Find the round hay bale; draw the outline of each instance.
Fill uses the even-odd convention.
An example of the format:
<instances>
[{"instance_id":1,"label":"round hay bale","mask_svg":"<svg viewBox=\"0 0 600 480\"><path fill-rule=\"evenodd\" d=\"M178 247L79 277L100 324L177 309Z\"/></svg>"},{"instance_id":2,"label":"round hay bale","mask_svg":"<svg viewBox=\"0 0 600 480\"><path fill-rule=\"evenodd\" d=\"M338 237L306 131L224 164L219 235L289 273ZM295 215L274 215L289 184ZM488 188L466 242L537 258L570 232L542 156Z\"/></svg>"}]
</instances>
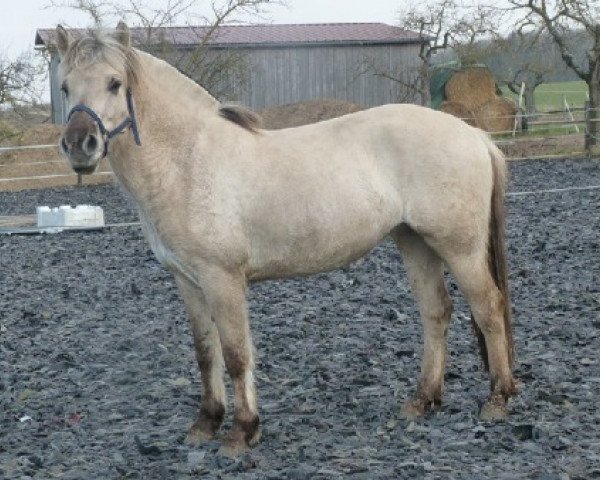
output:
<instances>
[{"instance_id":1,"label":"round hay bale","mask_svg":"<svg viewBox=\"0 0 600 480\"><path fill-rule=\"evenodd\" d=\"M294 127L313 123L341 116L363 110L364 107L350 102L330 99L331 100L316 100L277 106L263 110L260 114L266 129L280 129Z\"/></svg>"},{"instance_id":2,"label":"round hay bale","mask_svg":"<svg viewBox=\"0 0 600 480\"><path fill-rule=\"evenodd\" d=\"M488 69L483 67L470 67L455 73L445 85L446 100L460 102L469 109L474 111L481 105L492 99L496 96L496 86L494 77Z\"/></svg>"},{"instance_id":3,"label":"round hay bale","mask_svg":"<svg viewBox=\"0 0 600 480\"><path fill-rule=\"evenodd\" d=\"M497 96L483 104L475 110L475 115L482 129L491 132L499 132L512 131L516 115L518 110L514 102L505 98Z\"/></svg>"},{"instance_id":4,"label":"round hay bale","mask_svg":"<svg viewBox=\"0 0 600 480\"><path fill-rule=\"evenodd\" d=\"M468 108L460 102L452 101L444 101L440 107L440 111L450 114L461 119L470 125L477 127L480 127L476 117L472 110Z\"/></svg>"}]
</instances>

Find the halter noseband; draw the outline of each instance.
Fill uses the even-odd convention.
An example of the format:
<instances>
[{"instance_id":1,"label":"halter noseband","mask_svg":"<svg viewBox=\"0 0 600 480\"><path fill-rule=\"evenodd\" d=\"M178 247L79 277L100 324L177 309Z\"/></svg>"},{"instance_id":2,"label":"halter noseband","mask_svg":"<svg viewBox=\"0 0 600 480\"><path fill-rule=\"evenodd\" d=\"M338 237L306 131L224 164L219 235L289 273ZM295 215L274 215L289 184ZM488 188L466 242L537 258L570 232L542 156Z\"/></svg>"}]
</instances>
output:
<instances>
[{"instance_id":1,"label":"halter noseband","mask_svg":"<svg viewBox=\"0 0 600 480\"><path fill-rule=\"evenodd\" d=\"M101 134L104 140L104 150L102 158L107 157L109 141L114 137L122 132L129 127L131 129L135 143L139 146L141 146L141 142L137 123L131 90L129 88L126 93L126 99L129 116L116 127L112 130L107 130L101 118L97 115L95 111L83 104L79 104L73 107L70 111L67 118L67 122L69 121L74 113L79 111L87 113L95 122L98 126Z\"/></svg>"}]
</instances>

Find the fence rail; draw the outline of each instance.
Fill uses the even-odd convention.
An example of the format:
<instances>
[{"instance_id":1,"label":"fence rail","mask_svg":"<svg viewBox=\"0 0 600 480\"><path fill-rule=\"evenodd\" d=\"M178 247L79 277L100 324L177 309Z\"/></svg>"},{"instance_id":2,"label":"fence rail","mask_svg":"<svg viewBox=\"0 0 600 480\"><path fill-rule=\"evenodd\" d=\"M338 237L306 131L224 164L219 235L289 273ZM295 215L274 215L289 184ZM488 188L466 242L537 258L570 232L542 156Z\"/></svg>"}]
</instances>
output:
<instances>
[{"instance_id":1,"label":"fence rail","mask_svg":"<svg viewBox=\"0 0 600 480\"><path fill-rule=\"evenodd\" d=\"M11 189L11 184L17 190L24 181L28 185L32 183L57 180L62 185L75 184L79 186L83 185L83 178L81 174L71 173L52 173L52 168L48 166L44 173L28 175L24 175L20 172L11 174L6 172L12 169L20 170L20 167L29 167L33 168L54 165L66 165L66 160L19 161L8 163L2 163L2 155L7 154L31 151L50 150L58 151L58 144L40 144L38 145L24 145L0 147L0 189ZM108 176L113 174L110 172L101 172L96 173L97 176ZM71 178L76 180L71 183L62 181Z\"/></svg>"},{"instance_id":2,"label":"fence rail","mask_svg":"<svg viewBox=\"0 0 600 480\"><path fill-rule=\"evenodd\" d=\"M8 152L25 150L46 149L54 148L58 149L58 145L54 144L50 144L52 145L36 145L16 146L4 147L0 147L0 152Z\"/></svg>"}]
</instances>

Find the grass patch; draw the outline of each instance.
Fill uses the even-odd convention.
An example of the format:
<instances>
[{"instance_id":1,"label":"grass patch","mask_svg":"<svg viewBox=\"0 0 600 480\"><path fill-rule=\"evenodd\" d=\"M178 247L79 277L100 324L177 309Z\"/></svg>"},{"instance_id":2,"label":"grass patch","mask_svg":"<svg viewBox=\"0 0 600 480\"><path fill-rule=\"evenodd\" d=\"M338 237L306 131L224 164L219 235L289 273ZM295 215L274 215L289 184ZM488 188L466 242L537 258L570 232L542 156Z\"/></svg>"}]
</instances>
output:
<instances>
[{"instance_id":1,"label":"grass patch","mask_svg":"<svg viewBox=\"0 0 600 480\"><path fill-rule=\"evenodd\" d=\"M15 125L11 123L0 118L0 145L4 144L5 141L11 140L18 136L21 132Z\"/></svg>"},{"instance_id":2,"label":"grass patch","mask_svg":"<svg viewBox=\"0 0 600 480\"><path fill-rule=\"evenodd\" d=\"M565 96L571 108L582 108L587 98L587 85L582 81L572 81L568 82L556 82L541 84L535 91L535 98L538 111L543 111L562 110L563 106L563 95ZM502 90L505 96L518 102L518 96L509 91L507 87L503 87Z\"/></svg>"}]
</instances>

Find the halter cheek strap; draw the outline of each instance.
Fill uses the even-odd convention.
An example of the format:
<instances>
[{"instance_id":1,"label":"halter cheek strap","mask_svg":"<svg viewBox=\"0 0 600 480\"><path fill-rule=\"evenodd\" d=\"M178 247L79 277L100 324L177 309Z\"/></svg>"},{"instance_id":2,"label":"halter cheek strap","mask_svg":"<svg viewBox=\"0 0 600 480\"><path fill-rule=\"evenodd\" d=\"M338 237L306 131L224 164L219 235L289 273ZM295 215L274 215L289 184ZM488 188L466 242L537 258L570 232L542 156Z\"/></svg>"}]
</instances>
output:
<instances>
[{"instance_id":1,"label":"halter cheek strap","mask_svg":"<svg viewBox=\"0 0 600 480\"><path fill-rule=\"evenodd\" d=\"M129 116L113 129L111 130L107 130L102 120L94 110L83 104L78 104L71 109L68 115L67 121L69 121L74 113L81 111L87 113L95 122L98 126L101 134L104 140L104 150L102 158L106 157L108 151L108 147L110 139L123 132L125 129L130 128L134 138L135 143L139 146L141 146L141 142L140 137L131 90L128 89L126 93L126 99Z\"/></svg>"}]
</instances>

